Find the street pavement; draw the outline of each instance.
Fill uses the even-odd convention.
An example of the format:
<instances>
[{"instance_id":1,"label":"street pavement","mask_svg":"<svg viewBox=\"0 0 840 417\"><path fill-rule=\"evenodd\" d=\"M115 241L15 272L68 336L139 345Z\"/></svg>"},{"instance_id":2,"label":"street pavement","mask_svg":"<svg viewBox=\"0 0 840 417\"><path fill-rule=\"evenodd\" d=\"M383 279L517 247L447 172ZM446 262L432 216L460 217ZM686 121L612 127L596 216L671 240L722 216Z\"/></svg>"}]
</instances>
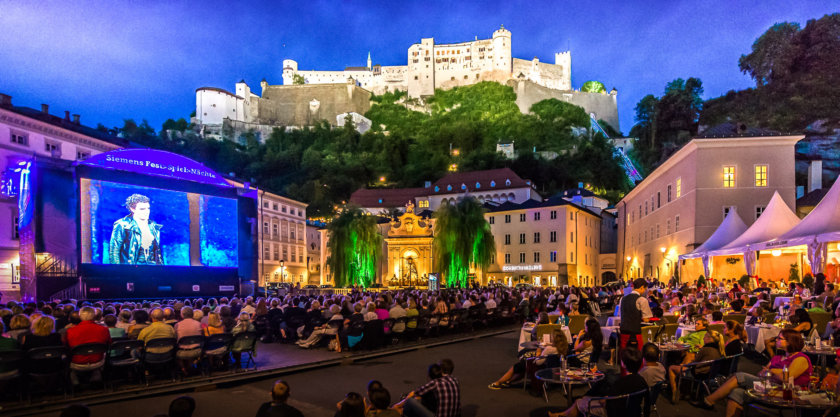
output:
<instances>
[{"instance_id":1,"label":"street pavement","mask_svg":"<svg viewBox=\"0 0 840 417\"><path fill-rule=\"evenodd\" d=\"M541 397L533 396L521 388L491 390L486 387L516 361L516 346L519 332L513 331L505 334L441 346L426 348L368 360L285 375L278 377L288 382L291 388L290 404L299 409L308 417L332 417L336 411L336 404L349 392L353 391L364 394L367 382L373 379L382 381L395 402L404 394L426 382L427 365L444 358L452 359L456 365L454 375L461 381L463 417L484 416L547 416L547 409L558 410L565 408L565 396L559 388L550 391L549 404ZM166 413L169 402L180 395L191 395L197 402L196 417L209 416L232 416L241 417L255 415L260 404L270 400L270 389L276 377L254 382L225 386L212 386L197 391L128 400L92 406L92 416L97 417L150 417ZM657 404L661 416L699 417L704 416L723 415L723 404L719 404L714 413L694 408L684 400L675 406L662 396ZM754 364L746 363L741 368L758 368ZM39 416L56 417L59 413L39 414ZM582 395L582 389L575 394Z\"/></svg>"}]
</instances>

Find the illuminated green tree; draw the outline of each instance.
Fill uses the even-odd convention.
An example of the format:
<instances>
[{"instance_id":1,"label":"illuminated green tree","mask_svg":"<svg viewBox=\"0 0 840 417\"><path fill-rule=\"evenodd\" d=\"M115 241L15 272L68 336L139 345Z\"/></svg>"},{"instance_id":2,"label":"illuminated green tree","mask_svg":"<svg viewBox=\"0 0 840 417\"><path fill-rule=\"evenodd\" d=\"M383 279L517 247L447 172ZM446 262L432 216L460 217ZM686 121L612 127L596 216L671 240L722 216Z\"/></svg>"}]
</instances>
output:
<instances>
[{"instance_id":1,"label":"illuminated green tree","mask_svg":"<svg viewBox=\"0 0 840 417\"><path fill-rule=\"evenodd\" d=\"M606 91L605 87L602 82L591 80L586 82L582 85L581 90L582 92L601 93L605 93Z\"/></svg>"},{"instance_id":2,"label":"illuminated green tree","mask_svg":"<svg viewBox=\"0 0 840 417\"><path fill-rule=\"evenodd\" d=\"M368 287L375 281L378 260L381 255L382 237L378 232L376 217L368 214L358 207L346 207L328 226L328 240L327 244L330 255L327 259L327 264L331 271L336 286L357 285Z\"/></svg>"},{"instance_id":3,"label":"illuminated green tree","mask_svg":"<svg viewBox=\"0 0 840 417\"><path fill-rule=\"evenodd\" d=\"M471 266L485 271L489 264L491 255L495 252L495 243L489 225L484 217L484 209L478 201L471 197L466 197L454 203L442 206L435 212L434 250L436 267L442 274L443 280L449 286L457 286L462 287L467 285L469 271Z\"/></svg>"}]
</instances>

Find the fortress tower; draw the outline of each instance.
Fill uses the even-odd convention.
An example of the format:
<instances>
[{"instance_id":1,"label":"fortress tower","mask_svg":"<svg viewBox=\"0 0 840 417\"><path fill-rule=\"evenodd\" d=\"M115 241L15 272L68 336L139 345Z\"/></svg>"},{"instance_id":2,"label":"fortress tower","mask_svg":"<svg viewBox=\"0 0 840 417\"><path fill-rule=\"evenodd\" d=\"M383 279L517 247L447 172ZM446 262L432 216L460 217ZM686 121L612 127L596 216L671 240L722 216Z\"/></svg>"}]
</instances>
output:
<instances>
[{"instance_id":1,"label":"fortress tower","mask_svg":"<svg viewBox=\"0 0 840 417\"><path fill-rule=\"evenodd\" d=\"M494 31L492 38L493 48L493 57L492 66L494 70L500 70L509 73L512 71L511 38L511 32L502 25L499 30Z\"/></svg>"}]
</instances>

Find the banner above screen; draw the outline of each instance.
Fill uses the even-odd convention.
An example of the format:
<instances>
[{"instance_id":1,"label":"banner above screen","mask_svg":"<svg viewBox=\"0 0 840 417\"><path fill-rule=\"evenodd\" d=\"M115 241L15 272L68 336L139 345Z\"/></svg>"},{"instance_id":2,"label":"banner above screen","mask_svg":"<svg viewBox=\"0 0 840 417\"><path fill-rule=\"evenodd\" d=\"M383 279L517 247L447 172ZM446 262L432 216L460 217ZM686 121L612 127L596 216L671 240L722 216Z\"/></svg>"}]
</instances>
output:
<instances>
[{"instance_id":1,"label":"banner above screen","mask_svg":"<svg viewBox=\"0 0 840 417\"><path fill-rule=\"evenodd\" d=\"M177 154L165 151L146 149L121 149L92 156L78 164L96 167L137 173L181 180L185 180L225 187L232 187L222 176L198 162Z\"/></svg>"}]
</instances>

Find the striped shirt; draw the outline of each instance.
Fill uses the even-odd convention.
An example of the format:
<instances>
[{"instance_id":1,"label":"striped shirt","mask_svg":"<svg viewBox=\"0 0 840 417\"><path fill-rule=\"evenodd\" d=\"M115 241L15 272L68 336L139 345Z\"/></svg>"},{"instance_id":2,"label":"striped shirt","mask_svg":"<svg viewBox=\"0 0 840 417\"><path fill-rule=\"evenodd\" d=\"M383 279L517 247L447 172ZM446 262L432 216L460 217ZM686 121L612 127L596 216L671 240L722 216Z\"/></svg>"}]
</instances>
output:
<instances>
[{"instance_id":1,"label":"striped shirt","mask_svg":"<svg viewBox=\"0 0 840 417\"><path fill-rule=\"evenodd\" d=\"M460 417L461 413L460 396L460 386L457 379L449 375L444 376L430 381L416 390L414 393L420 396L433 391L438 401L438 405L436 413L436 417Z\"/></svg>"}]
</instances>

